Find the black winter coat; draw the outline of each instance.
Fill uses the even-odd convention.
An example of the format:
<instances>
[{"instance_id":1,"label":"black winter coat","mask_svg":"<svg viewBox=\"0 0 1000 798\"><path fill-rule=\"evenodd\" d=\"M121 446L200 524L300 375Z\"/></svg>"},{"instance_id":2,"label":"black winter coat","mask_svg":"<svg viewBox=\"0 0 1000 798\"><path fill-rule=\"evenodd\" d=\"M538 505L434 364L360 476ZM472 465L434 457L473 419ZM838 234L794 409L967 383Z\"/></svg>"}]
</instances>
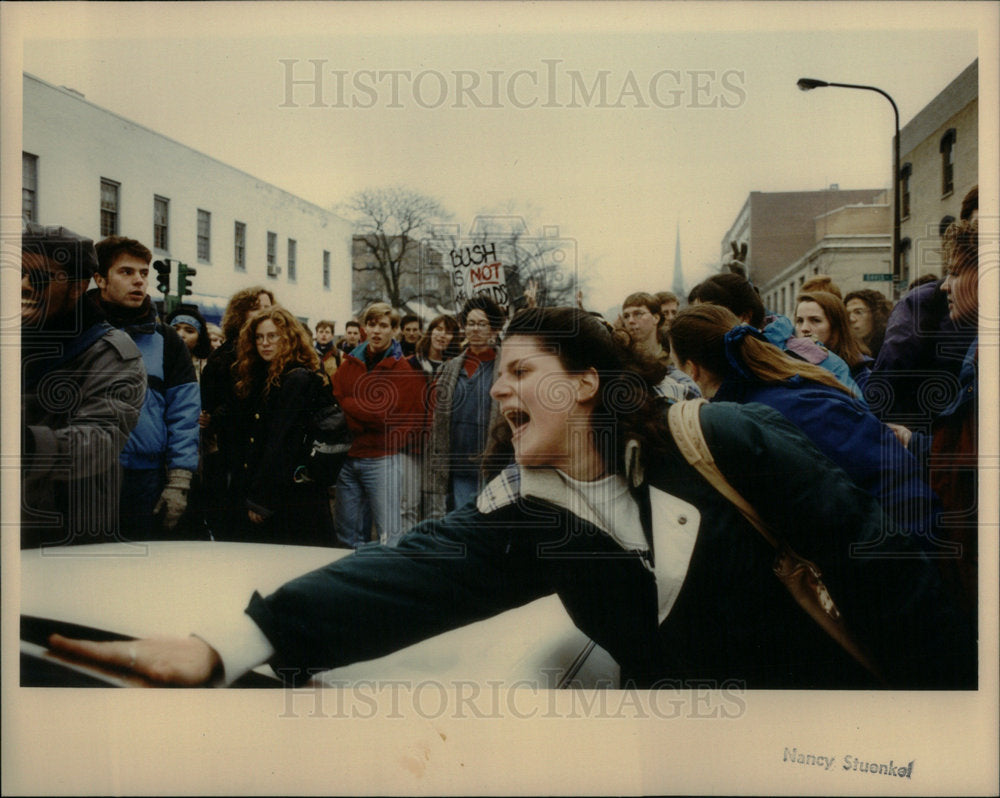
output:
<instances>
[{"instance_id":1,"label":"black winter coat","mask_svg":"<svg viewBox=\"0 0 1000 798\"><path fill-rule=\"evenodd\" d=\"M246 399L237 401L231 413L233 436L233 469L231 489L233 511L238 517L238 539L250 542L288 543L324 546L333 545L333 527L326 488L315 483L296 481L296 471L303 465L308 451L307 428L310 411L329 396L329 386L321 375L302 367L292 367L283 373L278 384L265 393L262 386L257 386ZM255 524L248 519L249 510L266 518L263 524Z\"/></svg>"}]
</instances>

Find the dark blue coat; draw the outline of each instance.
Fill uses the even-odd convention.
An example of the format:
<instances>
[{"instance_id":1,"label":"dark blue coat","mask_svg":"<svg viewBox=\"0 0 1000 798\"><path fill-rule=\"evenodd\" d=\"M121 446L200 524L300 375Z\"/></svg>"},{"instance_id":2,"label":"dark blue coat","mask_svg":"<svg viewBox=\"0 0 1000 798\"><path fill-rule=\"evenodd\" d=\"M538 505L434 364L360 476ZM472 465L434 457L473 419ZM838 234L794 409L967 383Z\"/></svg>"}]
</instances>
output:
<instances>
[{"instance_id":1,"label":"dark blue coat","mask_svg":"<svg viewBox=\"0 0 1000 798\"><path fill-rule=\"evenodd\" d=\"M823 453L846 471L853 481L878 501L893 525L927 543L933 534L940 508L937 498L923 479L918 460L898 442L893 432L860 403L837 389L798 377L779 383L769 383L731 378L725 379L712 401L758 402L776 409L806 434Z\"/></svg>"},{"instance_id":2,"label":"dark blue coat","mask_svg":"<svg viewBox=\"0 0 1000 798\"><path fill-rule=\"evenodd\" d=\"M941 281L915 287L895 305L888 319L884 340L865 390L869 405L878 417L926 431L932 419L952 403L962 390L958 380L964 357L977 333L977 325L959 325L949 318L946 294L940 290Z\"/></svg>"}]
</instances>

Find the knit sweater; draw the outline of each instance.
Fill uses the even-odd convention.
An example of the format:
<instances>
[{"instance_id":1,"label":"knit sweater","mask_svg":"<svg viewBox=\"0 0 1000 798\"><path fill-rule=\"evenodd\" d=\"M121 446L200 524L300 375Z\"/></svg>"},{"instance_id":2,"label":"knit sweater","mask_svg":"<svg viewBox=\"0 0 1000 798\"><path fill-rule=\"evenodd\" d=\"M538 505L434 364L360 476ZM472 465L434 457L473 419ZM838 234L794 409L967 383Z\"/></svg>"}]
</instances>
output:
<instances>
[{"instance_id":1,"label":"knit sweater","mask_svg":"<svg viewBox=\"0 0 1000 798\"><path fill-rule=\"evenodd\" d=\"M442 518L446 513L451 474L456 457L452 447L454 425L453 413L457 397L463 392L460 388L460 379L466 373L468 351L446 362L439 371L437 380L431 391L432 420L430 434L426 445L423 466L423 505L425 518ZM485 447L485 433L499 417L498 403L491 401L482 440ZM491 388L493 372L491 371L490 385L485 386L486 392Z\"/></svg>"}]
</instances>

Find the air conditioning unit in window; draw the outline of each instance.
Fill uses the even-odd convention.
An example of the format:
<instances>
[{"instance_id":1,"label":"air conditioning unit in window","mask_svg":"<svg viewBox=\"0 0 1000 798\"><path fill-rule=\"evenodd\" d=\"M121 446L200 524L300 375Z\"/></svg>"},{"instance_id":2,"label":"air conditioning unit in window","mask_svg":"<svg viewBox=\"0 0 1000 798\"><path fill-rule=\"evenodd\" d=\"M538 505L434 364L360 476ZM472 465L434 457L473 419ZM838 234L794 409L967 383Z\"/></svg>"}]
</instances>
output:
<instances>
[{"instance_id":1,"label":"air conditioning unit in window","mask_svg":"<svg viewBox=\"0 0 1000 798\"><path fill-rule=\"evenodd\" d=\"M277 277L281 275L282 270L280 266L273 265L269 265L267 269L267 275L270 277Z\"/></svg>"}]
</instances>

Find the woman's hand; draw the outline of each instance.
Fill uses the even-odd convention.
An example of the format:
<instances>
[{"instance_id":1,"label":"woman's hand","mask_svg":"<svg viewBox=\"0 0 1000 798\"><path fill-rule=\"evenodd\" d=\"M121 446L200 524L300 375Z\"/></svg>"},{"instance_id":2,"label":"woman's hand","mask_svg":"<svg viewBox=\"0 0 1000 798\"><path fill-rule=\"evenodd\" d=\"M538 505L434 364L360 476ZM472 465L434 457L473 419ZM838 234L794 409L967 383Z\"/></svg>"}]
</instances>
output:
<instances>
[{"instance_id":1,"label":"woman's hand","mask_svg":"<svg viewBox=\"0 0 1000 798\"><path fill-rule=\"evenodd\" d=\"M205 411L201 411L199 415L198 421L200 429L207 429L211 421L211 415Z\"/></svg>"},{"instance_id":2,"label":"woman's hand","mask_svg":"<svg viewBox=\"0 0 1000 798\"><path fill-rule=\"evenodd\" d=\"M218 653L210 646L198 637L174 638L163 637L133 640L104 642L70 639L54 633L47 642L52 649L103 664L132 671L154 682L165 685L190 686L202 685L209 681L215 670L221 663Z\"/></svg>"},{"instance_id":3,"label":"woman's hand","mask_svg":"<svg viewBox=\"0 0 1000 798\"><path fill-rule=\"evenodd\" d=\"M523 293L526 301L526 308L533 308L537 307L537 300L538 286L537 281L532 278L526 281Z\"/></svg>"},{"instance_id":4,"label":"woman's hand","mask_svg":"<svg viewBox=\"0 0 1000 798\"><path fill-rule=\"evenodd\" d=\"M263 516L251 510L248 513L249 520L253 523L258 525L264 523L265 519Z\"/></svg>"}]
</instances>

